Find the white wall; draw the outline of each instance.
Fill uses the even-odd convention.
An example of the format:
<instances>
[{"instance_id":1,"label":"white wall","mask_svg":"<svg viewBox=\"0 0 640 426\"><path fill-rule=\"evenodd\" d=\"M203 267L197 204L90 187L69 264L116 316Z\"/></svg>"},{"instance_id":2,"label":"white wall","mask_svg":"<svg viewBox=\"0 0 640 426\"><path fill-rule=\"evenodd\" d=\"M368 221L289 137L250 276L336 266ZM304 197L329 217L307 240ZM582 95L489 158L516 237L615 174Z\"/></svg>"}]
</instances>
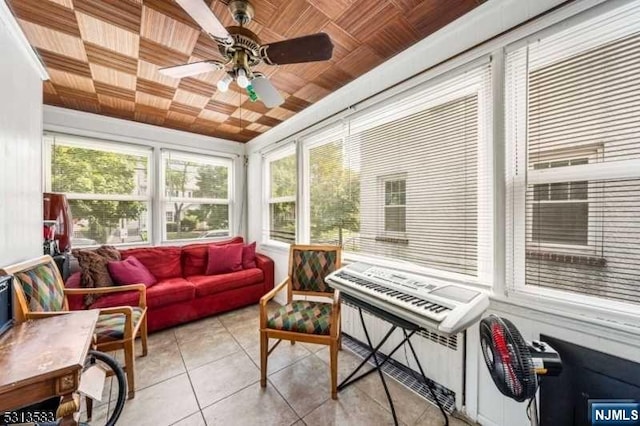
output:
<instances>
[{"instance_id":1,"label":"white wall","mask_svg":"<svg viewBox=\"0 0 640 426\"><path fill-rule=\"evenodd\" d=\"M500 58L503 46L518 40L603 2L602 0L580 0L572 2L542 18L527 24L471 50L474 46L565 2L561 0L528 1L524 0L491 0L470 13L271 130L248 143L249 168L247 177L250 190L248 238L260 241L262 234L262 152L275 143L308 132L307 128L337 114L363 100L362 104L351 109L358 110L406 88L408 83L390 87L424 69L424 74L414 79L413 84L492 52ZM504 279L504 203L501 197L496 198L497 216L496 242L502 238L502 243L497 245L494 290L490 312L510 318L528 340L539 338L539 334L546 334L640 363L640 331L618 324L607 325L607 318L592 318L580 313L556 310L555 306L544 306L544 300L518 300L506 295ZM478 327L474 326L468 332L468 347L466 367L466 414L484 425L501 426L513 426L528 425L524 404L514 402L501 395L489 377L479 348ZM504 183L503 116L499 110L494 129L496 137L495 148L496 186ZM276 282L284 278L287 261L287 251L277 247L262 245L259 250L273 258L276 263ZM384 95L373 96L386 88L390 88ZM448 58L453 58L445 64L433 67ZM502 91L497 89L496 98L501 99Z\"/></svg>"},{"instance_id":2,"label":"white wall","mask_svg":"<svg viewBox=\"0 0 640 426\"><path fill-rule=\"evenodd\" d=\"M234 162L234 182L235 192L232 196L233 202L232 234L244 235L246 222L246 177L244 157L245 148L244 144L227 140L125 120L51 106L44 106L44 130L78 136L97 138L111 141L129 143L148 146L155 148L155 159L154 164L160 164L159 156L161 149L168 148L204 154L218 155L230 157ZM164 214L164 207L161 203L156 187L154 206L152 210L156 216L152 219L154 244L161 244L160 238L162 234L161 223L158 213ZM160 176L159 168L155 167L152 182L159 182Z\"/></svg>"},{"instance_id":3,"label":"white wall","mask_svg":"<svg viewBox=\"0 0 640 426\"><path fill-rule=\"evenodd\" d=\"M0 2L0 93L2 97L0 103L0 267L31 258L42 254L42 194L41 185L42 95L42 85L43 69L39 68L8 10L4 2Z\"/></svg>"}]
</instances>

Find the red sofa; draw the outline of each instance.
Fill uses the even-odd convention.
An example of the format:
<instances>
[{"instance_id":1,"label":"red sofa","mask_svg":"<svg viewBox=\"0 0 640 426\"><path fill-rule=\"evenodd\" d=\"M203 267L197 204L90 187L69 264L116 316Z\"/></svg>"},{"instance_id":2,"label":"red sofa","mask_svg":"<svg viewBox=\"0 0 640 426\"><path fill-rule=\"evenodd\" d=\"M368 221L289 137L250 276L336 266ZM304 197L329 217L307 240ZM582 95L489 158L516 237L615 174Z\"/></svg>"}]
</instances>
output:
<instances>
[{"instance_id":1,"label":"red sofa","mask_svg":"<svg viewBox=\"0 0 640 426\"><path fill-rule=\"evenodd\" d=\"M159 282L147 289L148 328L151 332L255 303L274 286L274 268L273 261L264 255L256 254L256 268L218 275L205 275L208 259L208 246L212 244L219 245L244 242L241 236L227 241L201 244L193 244L180 247L172 246L148 247L120 250L123 259L133 255L155 276ZM128 305L137 306L137 291L104 296L95 301L88 309ZM69 297L70 310L85 309L82 296ZM80 271L70 276L65 284L66 288L78 288L80 284Z\"/></svg>"}]
</instances>

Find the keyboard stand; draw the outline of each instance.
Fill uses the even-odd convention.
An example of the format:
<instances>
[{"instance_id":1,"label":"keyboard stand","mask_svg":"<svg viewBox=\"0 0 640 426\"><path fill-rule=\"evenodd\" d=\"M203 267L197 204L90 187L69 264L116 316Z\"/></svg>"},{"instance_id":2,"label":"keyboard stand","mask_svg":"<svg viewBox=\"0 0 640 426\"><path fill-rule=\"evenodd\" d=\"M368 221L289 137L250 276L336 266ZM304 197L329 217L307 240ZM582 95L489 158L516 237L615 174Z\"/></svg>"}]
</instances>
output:
<instances>
[{"instance_id":1,"label":"keyboard stand","mask_svg":"<svg viewBox=\"0 0 640 426\"><path fill-rule=\"evenodd\" d=\"M444 409L440 402L437 398L432 384L426 377L410 339L416 332L421 330L420 327L379 308L341 291L341 298L345 301L357 307L359 315L370 353L363 360L337 387L339 391L353 384L372 373L377 371L383 385L394 421L395 426L399 424L392 399L383 373L381 368L393 355L400 348L407 342L420 373L438 406L445 420L445 426L449 425L448 418ZM364 310L385 321L389 322L391 326L380 342L374 347L368 332L362 311ZM387 355L377 353L380 349L398 327L402 329L404 337L400 343ZM356 373L361 370L372 357L376 366L355 377ZM378 357L382 358L381 362Z\"/></svg>"}]
</instances>

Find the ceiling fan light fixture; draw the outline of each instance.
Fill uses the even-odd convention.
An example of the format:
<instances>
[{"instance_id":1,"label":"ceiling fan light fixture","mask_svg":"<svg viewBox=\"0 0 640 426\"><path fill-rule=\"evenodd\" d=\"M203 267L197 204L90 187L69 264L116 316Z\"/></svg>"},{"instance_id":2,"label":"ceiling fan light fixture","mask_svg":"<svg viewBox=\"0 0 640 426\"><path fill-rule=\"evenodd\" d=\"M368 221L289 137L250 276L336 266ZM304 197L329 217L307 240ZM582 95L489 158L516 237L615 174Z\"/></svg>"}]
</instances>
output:
<instances>
[{"instance_id":1,"label":"ceiling fan light fixture","mask_svg":"<svg viewBox=\"0 0 640 426\"><path fill-rule=\"evenodd\" d=\"M236 81L239 87L245 89L249 84L249 79L247 78L247 74L245 70L241 68L237 70L237 74Z\"/></svg>"},{"instance_id":2,"label":"ceiling fan light fixture","mask_svg":"<svg viewBox=\"0 0 640 426\"><path fill-rule=\"evenodd\" d=\"M230 84L233 80L233 78L230 74L226 73L224 77L217 82L217 86L218 90L222 92L226 92L228 89Z\"/></svg>"}]
</instances>

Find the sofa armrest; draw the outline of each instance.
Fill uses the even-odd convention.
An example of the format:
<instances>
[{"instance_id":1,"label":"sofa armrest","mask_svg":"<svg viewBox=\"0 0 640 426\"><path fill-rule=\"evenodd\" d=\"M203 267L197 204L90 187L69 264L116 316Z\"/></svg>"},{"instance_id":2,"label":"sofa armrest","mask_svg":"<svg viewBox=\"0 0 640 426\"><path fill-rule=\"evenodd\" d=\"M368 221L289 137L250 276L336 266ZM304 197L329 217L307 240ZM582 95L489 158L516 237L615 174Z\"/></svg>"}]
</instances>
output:
<instances>
[{"instance_id":1,"label":"sofa armrest","mask_svg":"<svg viewBox=\"0 0 640 426\"><path fill-rule=\"evenodd\" d=\"M256 266L263 271L264 279L263 283L264 287L264 292L265 294L274 288L274 263L272 259L262 254L256 253Z\"/></svg>"}]
</instances>

